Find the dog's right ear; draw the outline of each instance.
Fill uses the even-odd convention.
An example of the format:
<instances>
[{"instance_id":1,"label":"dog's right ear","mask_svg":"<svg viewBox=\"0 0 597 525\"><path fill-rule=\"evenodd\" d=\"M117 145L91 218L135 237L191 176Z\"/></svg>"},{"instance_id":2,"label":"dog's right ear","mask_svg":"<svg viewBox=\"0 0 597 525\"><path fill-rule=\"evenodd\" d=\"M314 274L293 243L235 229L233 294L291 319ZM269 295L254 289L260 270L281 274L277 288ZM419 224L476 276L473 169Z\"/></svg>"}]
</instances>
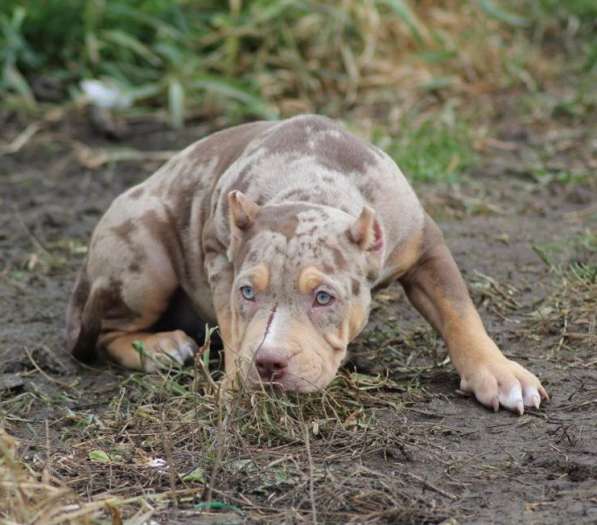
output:
<instances>
[{"instance_id":1,"label":"dog's right ear","mask_svg":"<svg viewBox=\"0 0 597 525\"><path fill-rule=\"evenodd\" d=\"M228 193L228 202L230 230L231 238L228 253L228 258L231 262L237 247L241 241L243 233L252 226L259 211L260 207L240 191L235 190Z\"/></svg>"},{"instance_id":2,"label":"dog's right ear","mask_svg":"<svg viewBox=\"0 0 597 525\"><path fill-rule=\"evenodd\" d=\"M228 194L229 214L231 228L235 227L242 231L249 229L254 222L256 216L260 209L260 207L241 192L235 189Z\"/></svg>"}]
</instances>

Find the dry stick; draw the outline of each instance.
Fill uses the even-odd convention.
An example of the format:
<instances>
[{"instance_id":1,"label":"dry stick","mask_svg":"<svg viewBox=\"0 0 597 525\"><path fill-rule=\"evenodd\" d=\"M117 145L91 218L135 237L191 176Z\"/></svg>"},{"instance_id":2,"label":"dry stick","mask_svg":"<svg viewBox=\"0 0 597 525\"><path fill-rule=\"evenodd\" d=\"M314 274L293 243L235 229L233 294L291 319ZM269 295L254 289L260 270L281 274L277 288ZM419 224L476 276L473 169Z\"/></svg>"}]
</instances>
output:
<instances>
[{"instance_id":1,"label":"dry stick","mask_svg":"<svg viewBox=\"0 0 597 525\"><path fill-rule=\"evenodd\" d=\"M12 154L16 153L22 149L37 132L41 129L41 125L38 123L32 123L15 138L12 142L7 145L0 146L0 156L7 154Z\"/></svg>"},{"instance_id":2,"label":"dry stick","mask_svg":"<svg viewBox=\"0 0 597 525\"><path fill-rule=\"evenodd\" d=\"M167 462L168 468L170 487L170 491L175 507L178 507L178 499L176 496L176 484L177 474L174 463L172 451L172 447L170 439L166 432L164 431L166 426L166 420L164 411L162 411L162 421L161 426L162 440Z\"/></svg>"},{"instance_id":3,"label":"dry stick","mask_svg":"<svg viewBox=\"0 0 597 525\"><path fill-rule=\"evenodd\" d=\"M317 525L318 522L317 517L317 513L315 501L313 476L314 472L311 451L310 446L309 431L306 423L304 426L305 440L305 444L307 455L309 467L309 494L311 505L313 520L314 525Z\"/></svg>"},{"instance_id":4,"label":"dry stick","mask_svg":"<svg viewBox=\"0 0 597 525\"><path fill-rule=\"evenodd\" d=\"M30 239L33 246L39 249L49 256L53 256L49 251L44 245L41 241L31 230L25 223L19 210L16 204L13 208L14 215L21 226Z\"/></svg>"},{"instance_id":5,"label":"dry stick","mask_svg":"<svg viewBox=\"0 0 597 525\"><path fill-rule=\"evenodd\" d=\"M54 378L49 375L37 364L32 355L31 351L27 348L25 348L25 352L35 369L40 373L48 380L64 388L68 389L72 389L78 380L76 380L71 384L64 382Z\"/></svg>"},{"instance_id":6,"label":"dry stick","mask_svg":"<svg viewBox=\"0 0 597 525\"><path fill-rule=\"evenodd\" d=\"M423 484L427 488L436 492L448 498L454 500L458 498L454 495L449 493L437 487L429 482L418 476L412 473L408 472L407 473L408 476Z\"/></svg>"},{"instance_id":7,"label":"dry stick","mask_svg":"<svg viewBox=\"0 0 597 525\"><path fill-rule=\"evenodd\" d=\"M46 459L42 474L42 479L45 484L49 483L50 470L51 462L51 446L49 428L49 423L47 417L45 420L46 444Z\"/></svg>"},{"instance_id":8,"label":"dry stick","mask_svg":"<svg viewBox=\"0 0 597 525\"><path fill-rule=\"evenodd\" d=\"M222 418L223 406L223 397L219 391L218 396L218 420L219 418L217 437L217 452L214 464L208 483L208 488L206 496L203 500L209 503L211 500L213 491L213 487L221 466L224 452L224 443L226 431L228 427L229 415L228 410Z\"/></svg>"},{"instance_id":9,"label":"dry stick","mask_svg":"<svg viewBox=\"0 0 597 525\"><path fill-rule=\"evenodd\" d=\"M198 350L195 356L195 365L194 369L195 375L195 391L196 391L198 380L196 373L199 366L207 382L215 394L218 390L218 386L210 375L208 367L204 362L204 357L207 351L208 357L209 355L211 343L211 336L214 331L214 328L210 328L207 323L205 326L205 336L203 345Z\"/></svg>"}]
</instances>

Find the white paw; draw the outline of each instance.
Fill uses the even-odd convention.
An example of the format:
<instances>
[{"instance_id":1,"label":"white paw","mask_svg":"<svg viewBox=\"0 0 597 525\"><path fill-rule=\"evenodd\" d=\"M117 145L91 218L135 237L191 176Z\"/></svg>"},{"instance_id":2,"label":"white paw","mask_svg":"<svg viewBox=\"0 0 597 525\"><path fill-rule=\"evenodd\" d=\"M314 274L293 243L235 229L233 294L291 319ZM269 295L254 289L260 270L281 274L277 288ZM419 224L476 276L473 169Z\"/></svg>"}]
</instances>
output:
<instances>
[{"instance_id":1,"label":"white paw","mask_svg":"<svg viewBox=\"0 0 597 525\"><path fill-rule=\"evenodd\" d=\"M196 343L181 330L177 330L172 332L167 332L155 334L152 338L151 344L145 346L146 355L144 361L144 370L147 372L153 372L160 368L168 368L174 366L181 366L191 361L198 350Z\"/></svg>"},{"instance_id":2,"label":"white paw","mask_svg":"<svg viewBox=\"0 0 597 525\"><path fill-rule=\"evenodd\" d=\"M461 389L466 392L470 392L474 394L478 401L496 411L502 406L507 409L522 415L525 407L540 408L541 400L550 398L536 376L517 363L499 355L479 364L470 372L461 375Z\"/></svg>"},{"instance_id":3,"label":"white paw","mask_svg":"<svg viewBox=\"0 0 597 525\"><path fill-rule=\"evenodd\" d=\"M197 345L192 341L188 341L183 343L178 346L173 350L165 352L166 354L179 364L182 365L192 360L197 350Z\"/></svg>"}]
</instances>

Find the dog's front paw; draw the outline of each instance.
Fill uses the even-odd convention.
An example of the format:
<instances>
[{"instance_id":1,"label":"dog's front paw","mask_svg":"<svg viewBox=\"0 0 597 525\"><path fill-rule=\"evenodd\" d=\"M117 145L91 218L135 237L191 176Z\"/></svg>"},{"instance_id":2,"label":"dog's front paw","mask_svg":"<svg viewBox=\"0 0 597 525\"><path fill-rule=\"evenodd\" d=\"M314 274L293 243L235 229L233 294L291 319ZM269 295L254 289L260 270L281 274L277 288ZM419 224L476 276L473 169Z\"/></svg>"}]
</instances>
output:
<instances>
[{"instance_id":1,"label":"dog's front paw","mask_svg":"<svg viewBox=\"0 0 597 525\"><path fill-rule=\"evenodd\" d=\"M154 334L144 343L143 348L140 349L143 354L141 360L144 371L149 372L153 372L161 368L169 368L173 366L180 366L192 360L198 348L195 342L181 330L176 330L171 332L163 332Z\"/></svg>"},{"instance_id":2,"label":"dog's front paw","mask_svg":"<svg viewBox=\"0 0 597 525\"><path fill-rule=\"evenodd\" d=\"M499 410L500 405L522 416L525 406L539 408L542 399L547 400L549 396L536 376L517 363L503 356L499 355L481 361L469 372L461 374L461 382L460 387L463 391L473 393L479 402L495 411Z\"/></svg>"}]
</instances>

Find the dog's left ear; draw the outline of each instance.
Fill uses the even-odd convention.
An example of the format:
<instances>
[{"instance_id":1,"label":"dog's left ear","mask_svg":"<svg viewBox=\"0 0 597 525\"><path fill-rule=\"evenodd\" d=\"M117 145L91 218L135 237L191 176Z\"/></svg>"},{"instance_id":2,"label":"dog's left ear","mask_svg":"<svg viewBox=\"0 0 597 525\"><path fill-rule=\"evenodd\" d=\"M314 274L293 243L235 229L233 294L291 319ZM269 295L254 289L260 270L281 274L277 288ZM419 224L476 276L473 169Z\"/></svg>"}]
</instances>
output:
<instances>
[{"instance_id":1,"label":"dog's left ear","mask_svg":"<svg viewBox=\"0 0 597 525\"><path fill-rule=\"evenodd\" d=\"M351 226L348 231L349 238L362 249L369 252L381 253L384 244L383 233L374 211L369 206L364 206L358 218Z\"/></svg>"}]
</instances>

